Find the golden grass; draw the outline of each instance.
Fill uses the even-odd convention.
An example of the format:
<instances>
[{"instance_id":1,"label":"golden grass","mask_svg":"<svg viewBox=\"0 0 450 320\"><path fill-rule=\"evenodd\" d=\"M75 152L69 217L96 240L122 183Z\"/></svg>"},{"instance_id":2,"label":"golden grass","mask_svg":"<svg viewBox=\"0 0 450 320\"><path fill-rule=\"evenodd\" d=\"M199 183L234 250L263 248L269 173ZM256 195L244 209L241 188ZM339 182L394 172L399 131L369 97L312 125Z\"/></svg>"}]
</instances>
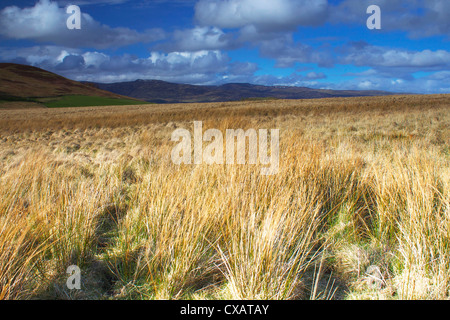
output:
<instances>
[{"instance_id":1,"label":"golden grass","mask_svg":"<svg viewBox=\"0 0 450 320\"><path fill-rule=\"evenodd\" d=\"M54 298L73 299L365 299L448 299L450 286L450 160L450 95L431 95L289 101L285 100L229 103L56 109L4 110L0 112L0 299ZM280 170L276 176L261 176L257 165L174 165L171 161L171 133L177 126L193 130L193 120L203 121L204 130L214 128L221 130L243 128L280 129ZM70 291L65 285L67 267L76 263L82 270L82 291ZM371 266L377 266L381 273L375 281L367 273Z\"/></svg>"}]
</instances>

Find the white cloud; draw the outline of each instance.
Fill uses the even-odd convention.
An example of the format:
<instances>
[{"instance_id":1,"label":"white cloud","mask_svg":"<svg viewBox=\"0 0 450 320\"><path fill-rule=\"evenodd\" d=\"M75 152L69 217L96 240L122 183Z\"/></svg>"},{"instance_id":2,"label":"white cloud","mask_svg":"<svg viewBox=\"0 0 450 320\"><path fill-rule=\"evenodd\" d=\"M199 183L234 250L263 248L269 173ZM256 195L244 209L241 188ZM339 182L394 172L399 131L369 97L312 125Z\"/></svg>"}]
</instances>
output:
<instances>
[{"instance_id":1,"label":"white cloud","mask_svg":"<svg viewBox=\"0 0 450 320\"><path fill-rule=\"evenodd\" d=\"M403 84L404 82L404 80L400 79L396 79L391 81L392 85L394 85Z\"/></svg>"},{"instance_id":2,"label":"white cloud","mask_svg":"<svg viewBox=\"0 0 450 320\"><path fill-rule=\"evenodd\" d=\"M109 61L109 57L105 54L97 52L87 52L82 55L82 56L84 60L87 67L91 66L96 67L100 66L104 63L106 63Z\"/></svg>"},{"instance_id":3,"label":"white cloud","mask_svg":"<svg viewBox=\"0 0 450 320\"><path fill-rule=\"evenodd\" d=\"M35 46L31 47L19 48L4 47L0 47L0 61L22 63L31 65L38 66L45 68L50 68L62 62L65 57L69 55L74 55L81 54L81 50L58 46Z\"/></svg>"},{"instance_id":4,"label":"white cloud","mask_svg":"<svg viewBox=\"0 0 450 320\"><path fill-rule=\"evenodd\" d=\"M342 51L340 62L344 64L350 64L358 66L369 66L376 69L394 73L403 72L409 73L419 71L434 71L450 69L450 52L443 50L428 50L417 51L402 49L390 48L370 45L364 42L357 42L346 46Z\"/></svg>"},{"instance_id":5,"label":"white cloud","mask_svg":"<svg viewBox=\"0 0 450 320\"><path fill-rule=\"evenodd\" d=\"M343 82L331 83L316 80L325 79L326 75L320 72L313 71L303 74L293 73L287 76L279 77L271 75L254 75L258 68L257 64L246 62L232 62L228 55L220 51L176 52L167 53L153 52L146 58L140 58L130 55L111 56L97 51L85 51L57 46L37 46L28 48L8 48L0 47L0 61L9 62L15 62L37 66L75 80L82 81L107 82L133 81L137 79L158 79L172 82L198 84L219 84L225 82L246 82L265 85L294 86L303 86L316 88L380 90L415 93L449 93L450 71L437 71L423 77L400 77L399 71L390 74L378 69L374 69L356 74L347 74L355 78Z\"/></svg>"},{"instance_id":6,"label":"white cloud","mask_svg":"<svg viewBox=\"0 0 450 320\"><path fill-rule=\"evenodd\" d=\"M428 77L429 79L438 80L446 81L450 83L450 71L441 71L433 74Z\"/></svg>"},{"instance_id":7,"label":"white cloud","mask_svg":"<svg viewBox=\"0 0 450 320\"><path fill-rule=\"evenodd\" d=\"M235 78L241 74L247 76L256 70L253 65L242 64L242 69L236 67L236 63L231 63L228 55L220 51L215 50L211 51L204 50L195 52L173 52L169 53L153 52L146 58L140 58L129 54L111 56L97 51L85 51L57 46L37 46L28 48L0 48L0 61L27 64L42 68L57 73L74 80L83 81L108 82L125 81L132 81L138 79L157 79L176 82L201 84L210 83L216 83L225 73Z\"/></svg>"},{"instance_id":8,"label":"white cloud","mask_svg":"<svg viewBox=\"0 0 450 320\"><path fill-rule=\"evenodd\" d=\"M373 88L379 87L374 83L370 81L366 80L365 81L361 81L358 85L358 88L364 90L375 89Z\"/></svg>"},{"instance_id":9,"label":"white cloud","mask_svg":"<svg viewBox=\"0 0 450 320\"><path fill-rule=\"evenodd\" d=\"M285 68L294 67L296 63L314 63L322 67L332 67L336 59L333 56L331 51L327 47L323 48L321 47L314 48L306 44L294 42L291 35L284 35L274 39L259 41L258 43L261 56L268 58L275 59L276 63L276 67Z\"/></svg>"},{"instance_id":10,"label":"white cloud","mask_svg":"<svg viewBox=\"0 0 450 320\"><path fill-rule=\"evenodd\" d=\"M328 77L322 72L310 72L304 77L307 79L311 80L324 79Z\"/></svg>"},{"instance_id":11,"label":"white cloud","mask_svg":"<svg viewBox=\"0 0 450 320\"><path fill-rule=\"evenodd\" d=\"M200 0L195 7L195 15L196 19L201 25L214 26L221 28L240 28L251 25L260 30L270 31L283 30L294 30L297 26L304 25L316 25L324 22L327 14L327 0L318 0L314 1L304 0L226 0L222 1L214 0Z\"/></svg>"},{"instance_id":12,"label":"white cloud","mask_svg":"<svg viewBox=\"0 0 450 320\"><path fill-rule=\"evenodd\" d=\"M203 50L217 50L230 49L236 45L233 40L233 35L224 33L221 29L214 27L201 27L197 26L191 29L181 30L175 30L171 41L159 46L159 47L168 51L191 51L191 52Z\"/></svg>"},{"instance_id":13,"label":"white cloud","mask_svg":"<svg viewBox=\"0 0 450 320\"><path fill-rule=\"evenodd\" d=\"M22 9L16 6L7 7L0 11L0 35L13 39L25 39L43 43L51 43L71 47L85 47L98 48L119 47L141 42L147 43L164 38L164 32L159 29L154 29L141 33L128 28L113 28L103 25L96 21L88 14L82 12L82 26L81 30L67 30L66 21L69 16L66 12L64 8L60 8L57 3L49 0L41 0L32 7Z\"/></svg>"},{"instance_id":14,"label":"white cloud","mask_svg":"<svg viewBox=\"0 0 450 320\"><path fill-rule=\"evenodd\" d=\"M449 17L450 7L450 1L446 0L412 0L408 1L402 0L344 0L330 7L330 21L336 24L346 23L364 25L368 16L363 14L369 5L379 5L382 11L382 31L389 31L398 30L407 32L411 38L419 38L440 35L450 38L450 21Z\"/></svg>"},{"instance_id":15,"label":"white cloud","mask_svg":"<svg viewBox=\"0 0 450 320\"><path fill-rule=\"evenodd\" d=\"M406 2L399 0L342 0L336 5L328 4L326 0L311 1L299 0L199 0L195 8L195 18L199 25L189 29L175 30L169 39L164 31L157 29L141 32L127 28L114 28L100 24L87 14L83 14L82 31L66 30L67 15L61 1L41 0L33 7L28 8L8 7L0 11L0 36L12 39L29 39L44 45L28 48L10 48L0 47L0 60L30 64L44 68L74 79L105 82L128 81L142 78L201 84L211 84L224 82L248 82L271 85L293 85L347 89L369 89L392 90L403 92L444 92L450 82L450 50L414 50L370 45L362 41L335 48L336 42L328 44L325 40L311 39L299 42L294 40L294 32L298 27L324 23L328 17L335 23L360 23L365 26L367 4L379 4L382 8L383 30L405 30L412 36L420 36L450 34L448 14L450 10L450 0L414 0ZM258 49L261 58L273 60L277 68L296 68L299 73L302 64L315 64L321 67L331 67L337 64L353 67L367 67L367 71L345 74L347 80L332 84L321 81L327 77L324 73L313 71L281 77L267 75L255 76L259 65L248 62L233 62L224 51L247 46ZM102 52L103 48L120 47L135 43L148 43L165 37L166 41L151 48L152 52L145 58L127 54L113 55ZM90 3L103 4L123 3L127 0L95 0ZM145 3L128 1L133 6ZM155 5L154 1L144 1L148 5ZM420 71L430 74L425 76ZM167 0L156 0L161 3Z\"/></svg>"},{"instance_id":16,"label":"white cloud","mask_svg":"<svg viewBox=\"0 0 450 320\"><path fill-rule=\"evenodd\" d=\"M51 2L47 0L40 0L34 7L21 9L19 7L13 6L4 8L0 13L0 33L5 36L12 38L18 39L39 38L55 32L58 28L62 28L65 24L64 15L56 2Z\"/></svg>"},{"instance_id":17,"label":"white cloud","mask_svg":"<svg viewBox=\"0 0 450 320\"><path fill-rule=\"evenodd\" d=\"M219 51L208 51L205 50L196 52L172 52L167 54L159 52L152 52L148 58L138 58L127 56L118 56L108 57L107 63L104 63L99 60L100 64L81 70L76 70L72 75L73 79L80 80L104 82L131 81L138 79L153 79L184 83L203 84L216 82L221 73L227 72L228 68L229 57L225 54Z\"/></svg>"},{"instance_id":18,"label":"white cloud","mask_svg":"<svg viewBox=\"0 0 450 320\"><path fill-rule=\"evenodd\" d=\"M90 5L96 5L101 4L112 5L121 4L123 3L130 2L130 0L60 0L59 3L63 5Z\"/></svg>"}]
</instances>

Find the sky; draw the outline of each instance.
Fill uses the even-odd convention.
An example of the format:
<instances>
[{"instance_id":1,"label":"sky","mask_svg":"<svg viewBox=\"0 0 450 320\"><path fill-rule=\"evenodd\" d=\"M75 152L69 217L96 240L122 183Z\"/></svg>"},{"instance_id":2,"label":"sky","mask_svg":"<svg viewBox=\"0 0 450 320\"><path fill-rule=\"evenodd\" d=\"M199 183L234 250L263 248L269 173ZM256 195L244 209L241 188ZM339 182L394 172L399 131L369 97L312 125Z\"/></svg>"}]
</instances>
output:
<instances>
[{"instance_id":1,"label":"sky","mask_svg":"<svg viewBox=\"0 0 450 320\"><path fill-rule=\"evenodd\" d=\"M424 93L450 93L450 0L196 0L59 0L1 0L0 5L0 62L12 62L36 66L74 80L110 83L143 79L154 79L172 82L205 85L218 85L226 83L247 83L275 86L297 86L326 89L369 90L385 90L393 92ZM67 20L72 16L66 12L69 5L77 5L81 11L81 29L68 29ZM377 5L381 11L381 29L369 29L366 21L373 15L366 10L370 5Z\"/></svg>"}]
</instances>

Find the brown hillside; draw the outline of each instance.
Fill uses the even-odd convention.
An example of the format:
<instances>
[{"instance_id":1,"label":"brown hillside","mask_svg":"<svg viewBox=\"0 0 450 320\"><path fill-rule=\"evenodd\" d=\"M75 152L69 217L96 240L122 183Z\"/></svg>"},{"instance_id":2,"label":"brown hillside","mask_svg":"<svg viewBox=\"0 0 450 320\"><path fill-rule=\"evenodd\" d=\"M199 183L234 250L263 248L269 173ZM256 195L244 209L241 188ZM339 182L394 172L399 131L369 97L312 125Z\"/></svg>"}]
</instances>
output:
<instances>
[{"instance_id":1,"label":"brown hillside","mask_svg":"<svg viewBox=\"0 0 450 320\"><path fill-rule=\"evenodd\" d=\"M17 64L7 63L0 63L0 95L5 95L25 98L34 97L32 98L50 97L66 95L76 95L99 96L113 98L121 98L124 97L113 93L98 89L92 86L73 81L50 72L35 67Z\"/></svg>"}]
</instances>

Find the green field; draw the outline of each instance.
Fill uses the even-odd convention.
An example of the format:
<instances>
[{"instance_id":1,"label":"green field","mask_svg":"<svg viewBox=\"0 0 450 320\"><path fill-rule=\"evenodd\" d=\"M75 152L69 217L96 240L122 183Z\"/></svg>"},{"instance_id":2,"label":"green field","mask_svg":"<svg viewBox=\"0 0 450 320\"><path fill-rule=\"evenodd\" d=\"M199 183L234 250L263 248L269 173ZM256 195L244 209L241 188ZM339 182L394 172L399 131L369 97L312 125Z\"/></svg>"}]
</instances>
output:
<instances>
[{"instance_id":1,"label":"green field","mask_svg":"<svg viewBox=\"0 0 450 320\"><path fill-rule=\"evenodd\" d=\"M9 95L1 94L0 95L0 103L15 102L37 102L36 99L30 98L18 97Z\"/></svg>"},{"instance_id":2,"label":"green field","mask_svg":"<svg viewBox=\"0 0 450 320\"><path fill-rule=\"evenodd\" d=\"M101 97L91 96L73 95L63 96L64 97L53 98L39 99L43 104L50 108L73 107L99 106L118 105L132 105L147 104L147 102L140 101L128 99L121 99Z\"/></svg>"},{"instance_id":3,"label":"green field","mask_svg":"<svg viewBox=\"0 0 450 320\"><path fill-rule=\"evenodd\" d=\"M4 95L0 95L0 103L23 102L28 102L37 103L45 106L49 108L76 107L98 106L121 105L132 105L149 104L149 102L142 101L129 99L125 99L112 98L96 96L74 95L70 95L57 97L39 98L27 98Z\"/></svg>"}]
</instances>

